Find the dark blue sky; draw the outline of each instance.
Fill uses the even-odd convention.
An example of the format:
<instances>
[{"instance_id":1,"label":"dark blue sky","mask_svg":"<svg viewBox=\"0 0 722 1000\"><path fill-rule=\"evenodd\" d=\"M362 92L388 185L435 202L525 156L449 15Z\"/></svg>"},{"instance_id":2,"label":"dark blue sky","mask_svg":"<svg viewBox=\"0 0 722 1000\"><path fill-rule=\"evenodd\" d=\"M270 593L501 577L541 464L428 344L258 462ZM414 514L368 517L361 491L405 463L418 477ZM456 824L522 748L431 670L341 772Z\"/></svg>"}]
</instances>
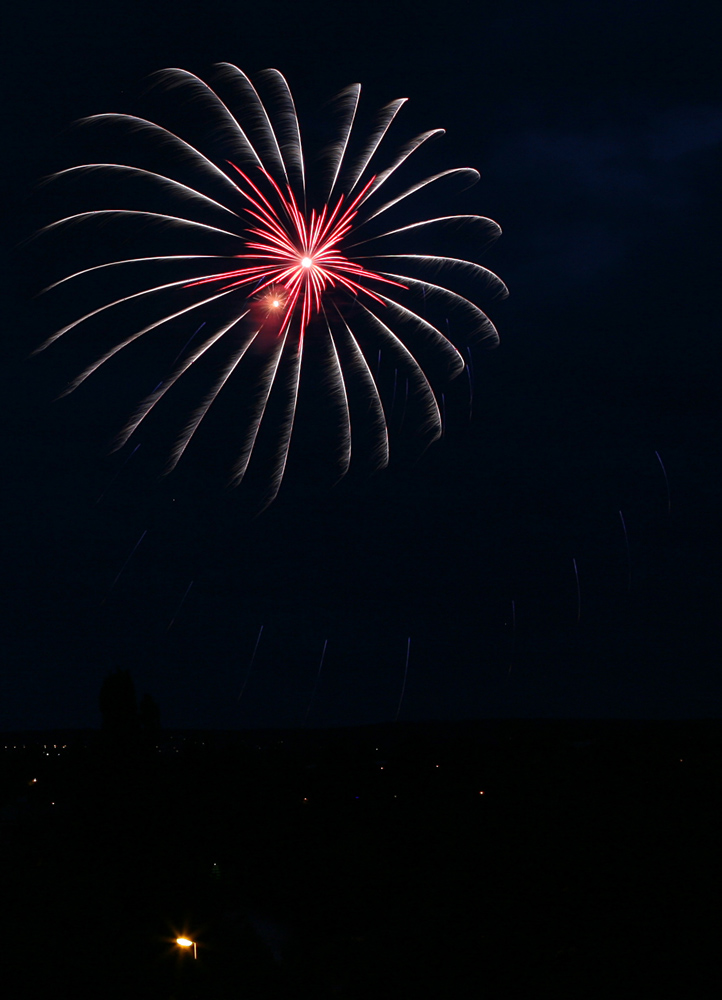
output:
<instances>
[{"instance_id":1,"label":"dark blue sky","mask_svg":"<svg viewBox=\"0 0 722 1000\"><path fill-rule=\"evenodd\" d=\"M713 4L576 3L420 6L393 2L363 6L244 4L37 5L11 17L5 83L10 132L4 164L10 193L6 310L3 670L0 691L0 729L95 725L101 678L116 665L131 668L138 689L155 695L169 726L295 725L304 721L325 639L328 650L309 721L314 725L379 721L396 716L409 635L412 649L401 717L690 717L719 715L720 498L719 180L722 145L722 92L717 21ZM63 249L27 257L14 248L42 219L37 179L74 161L76 139L64 130L76 117L106 110L136 110L145 75L170 64L203 74L222 59L252 72L275 65L288 77L303 121L313 130L324 101L349 82L361 81L369 109L403 95L406 134L441 125L448 132L431 154L431 168L473 164L482 181L453 205L498 220L505 235L480 258L508 282L511 298L488 306L502 337L497 351L475 353L473 421L451 406L445 439L415 464L399 459L371 481L358 474L331 491L306 480L301 466L263 517L249 521L238 498L206 487L202 462L157 486L151 468L131 463L104 493L120 464L105 454L112 434L137 399L126 385L53 403L76 358L63 347L28 361L27 353L55 327L52 308L32 298ZM261 625L264 632L240 706L237 700Z\"/></svg>"}]
</instances>

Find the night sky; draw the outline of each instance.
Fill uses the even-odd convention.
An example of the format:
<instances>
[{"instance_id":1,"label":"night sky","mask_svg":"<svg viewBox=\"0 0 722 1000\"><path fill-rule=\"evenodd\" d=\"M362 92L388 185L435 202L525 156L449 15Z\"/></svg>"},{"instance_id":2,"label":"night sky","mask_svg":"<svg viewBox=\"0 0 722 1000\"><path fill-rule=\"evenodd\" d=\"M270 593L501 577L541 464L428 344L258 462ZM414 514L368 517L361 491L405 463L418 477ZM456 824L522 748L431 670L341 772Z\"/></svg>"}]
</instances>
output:
<instances>
[{"instance_id":1,"label":"night sky","mask_svg":"<svg viewBox=\"0 0 722 1000\"><path fill-rule=\"evenodd\" d=\"M401 719L718 717L720 709L720 281L722 81L717 5L649 2L562 3L301 3L111 3L93 5L36 3L10 15L5 27L6 294L3 390L3 658L0 730L97 726L97 696L104 676L117 667L130 668L138 691L155 697L168 727L343 725L395 719L410 648ZM399 445L388 470L369 478L359 468L334 488L317 476L313 462L294 461L276 503L253 519L241 495L218 487L198 455L161 482L152 443L138 461L109 453L109 443L153 375L128 372L55 402L79 364L72 344L28 356L59 324L51 303L34 297L62 264L62 241L31 248L21 245L46 218L47 196L35 189L42 176L85 159L86 147L67 127L82 115L112 110L141 113L144 79L155 70L178 65L205 76L222 59L253 73L272 65L285 74L312 135L325 101L349 83L360 81L367 110L404 95L401 138L438 126L447 133L409 172L410 179L444 167L475 166L482 181L454 198L453 210L488 215L503 227L501 240L472 254L509 284L509 299L483 302L502 337L497 350L475 349L473 413L459 386L452 388L444 437L420 458L413 446ZM325 641L326 657L309 711Z\"/></svg>"}]
</instances>

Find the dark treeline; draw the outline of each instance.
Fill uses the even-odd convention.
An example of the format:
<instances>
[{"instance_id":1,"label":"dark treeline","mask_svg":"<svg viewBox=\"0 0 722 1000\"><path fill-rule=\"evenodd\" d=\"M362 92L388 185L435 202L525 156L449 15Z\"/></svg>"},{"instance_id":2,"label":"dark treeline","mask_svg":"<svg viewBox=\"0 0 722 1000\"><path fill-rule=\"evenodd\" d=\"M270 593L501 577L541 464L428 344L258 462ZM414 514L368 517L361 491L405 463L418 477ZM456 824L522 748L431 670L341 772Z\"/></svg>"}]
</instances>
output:
<instances>
[{"instance_id":1,"label":"dark treeline","mask_svg":"<svg viewBox=\"0 0 722 1000\"><path fill-rule=\"evenodd\" d=\"M137 699L129 675L119 670L103 685L101 730L82 733L7 734L2 744L3 947L25 995L132 997L368 997L374 995L464 995L469 989L496 998L570 989L578 997L655 995L663 984L681 995L706 996L714 976L715 928L711 918L719 889L717 847L722 739L719 722L484 722L384 725L344 730L230 733L164 733L153 699ZM198 958L173 943L181 933L196 942Z\"/></svg>"}]
</instances>

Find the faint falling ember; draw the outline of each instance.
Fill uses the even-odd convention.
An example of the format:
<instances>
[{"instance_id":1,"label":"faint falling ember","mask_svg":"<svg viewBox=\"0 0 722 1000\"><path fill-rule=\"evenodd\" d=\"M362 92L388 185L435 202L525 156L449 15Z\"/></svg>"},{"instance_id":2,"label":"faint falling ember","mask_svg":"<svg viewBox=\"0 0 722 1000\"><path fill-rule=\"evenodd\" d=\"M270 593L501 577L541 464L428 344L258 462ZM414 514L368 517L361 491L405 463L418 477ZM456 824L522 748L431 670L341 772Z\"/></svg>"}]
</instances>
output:
<instances>
[{"instance_id":1,"label":"faint falling ember","mask_svg":"<svg viewBox=\"0 0 722 1000\"><path fill-rule=\"evenodd\" d=\"M328 640L326 639L324 642L318 669L313 689L304 719L304 726L306 725L316 693L327 649Z\"/></svg>"},{"instance_id":2,"label":"faint falling ember","mask_svg":"<svg viewBox=\"0 0 722 1000\"><path fill-rule=\"evenodd\" d=\"M238 696L237 702L240 703L242 697L246 688L253 666L264 628L263 624L261 625L248 667L246 673L246 675Z\"/></svg>"},{"instance_id":3,"label":"faint falling ember","mask_svg":"<svg viewBox=\"0 0 722 1000\"><path fill-rule=\"evenodd\" d=\"M669 483L665 467L659 452L655 450L655 454L663 473L665 483L667 500L667 512L669 516L671 513L671 497Z\"/></svg>"},{"instance_id":4,"label":"faint falling ember","mask_svg":"<svg viewBox=\"0 0 722 1000\"><path fill-rule=\"evenodd\" d=\"M143 531L143 532L115 577L109 589L109 593L112 591L138 548L147 534L147 529Z\"/></svg>"},{"instance_id":5,"label":"faint falling ember","mask_svg":"<svg viewBox=\"0 0 722 1000\"><path fill-rule=\"evenodd\" d=\"M114 474L109 481L106 486L96 500L96 505L100 502L121 473L130 460L131 460L141 446L139 442L126 458L120 467Z\"/></svg>"},{"instance_id":6,"label":"faint falling ember","mask_svg":"<svg viewBox=\"0 0 722 1000\"><path fill-rule=\"evenodd\" d=\"M206 325L206 321L203 321L189 338L175 357L172 363L174 365L178 362L191 343Z\"/></svg>"},{"instance_id":7,"label":"faint falling ember","mask_svg":"<svg viewBox=\"0 0 722 1000\"><path fill-rule=\"evenodd\" d=\"M581 610L581 598L580 585L576 557L572 559L575 577L577 600L577 622L580 622Z\"/></svg>"},{"instance_id":8,"label":"faint falling ember","mask_svg":"<svg viewBox=\"0 0 722 1000\"><path fill-rule=\"evenodd\" d=\"M180 602L177 607L175 612L168 625L166 631L170 630L174 624L187 597L193 585L194 580L191 580L183 595Z\"/></svg>"}]
</instances>

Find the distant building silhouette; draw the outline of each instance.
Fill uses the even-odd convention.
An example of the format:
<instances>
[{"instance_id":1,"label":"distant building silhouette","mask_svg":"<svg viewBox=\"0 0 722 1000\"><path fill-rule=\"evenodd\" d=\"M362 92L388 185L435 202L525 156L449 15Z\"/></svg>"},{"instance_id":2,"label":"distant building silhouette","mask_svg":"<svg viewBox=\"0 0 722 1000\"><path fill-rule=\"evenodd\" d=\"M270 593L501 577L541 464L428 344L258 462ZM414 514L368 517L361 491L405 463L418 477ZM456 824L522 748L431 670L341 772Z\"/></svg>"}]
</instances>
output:
<instances>
[{"instance_id":1,"label":"distant building silhouette","mask_svg":"<svg viewBox=\"0 0 722 1000\"><path fill-rule=\"evenodd\" d=\"M135 687L130 671L123 668L116 668L114 672L107 675L102 684L99 699L103 733L114 743L126 746L140 741L141 737L154 738L160 731L160 709L153 697L146 692L138 704Z\"/></svg>"},{"instance_id":2,"label":"distant building silhouette","mask_svg":"<svg viewBox=\"0 0 722 1000\"><path fill-rule=\"evenodd\" d=\"M102 729L113 735L126 735L136 731L139 727L137 702L135 688L130 672L126 669L116 668L114 673L107 675L102 684L99 699L99 703L102 719Z\"/></svg>"}]
</instances>

